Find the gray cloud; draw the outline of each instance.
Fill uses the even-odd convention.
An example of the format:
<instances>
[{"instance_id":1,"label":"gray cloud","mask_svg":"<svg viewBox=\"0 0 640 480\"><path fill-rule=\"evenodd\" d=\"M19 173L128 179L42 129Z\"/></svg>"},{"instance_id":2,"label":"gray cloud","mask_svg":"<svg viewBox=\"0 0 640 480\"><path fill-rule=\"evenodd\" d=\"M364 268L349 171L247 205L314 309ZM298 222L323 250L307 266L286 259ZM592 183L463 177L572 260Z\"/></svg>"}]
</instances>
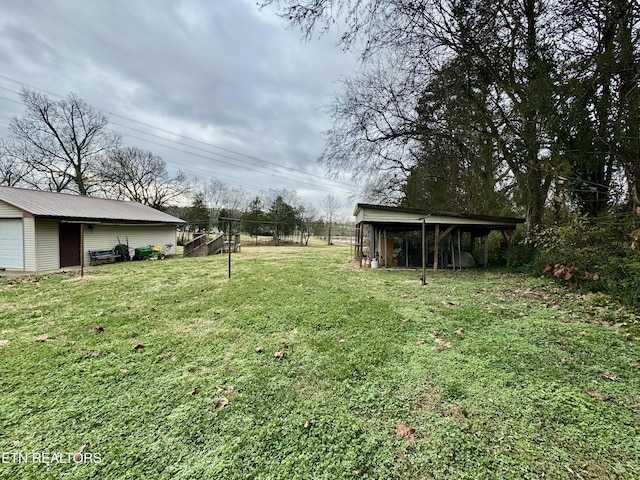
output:
<instances>
[{"instance_id":1,"label":"gray cloud","mask_svg":"<svg viewBox=\"0 0 640 480\"><path fill-rule=\"evenodd\" d=\"M113 129L121 132L126 143L149 149L162 156L171 168L203 179L217 177L224 182L256 191L256 187L296 189L296 182L281 177L307 181L298 188L318 201L330 192L345 196L344 185L334 186L318 177L323 173L316 162L325 142L321 132L329 127L329 120L320 107L328 102L339 78L350 73L355 66L354 56L342 53L330 36L310 43L301 43L299 32L290 29L270 11L259 11L252 0L197 0L169 1L116 0L87 2L79 0L22 0L18 2L5 2L3 17L0 21L0 59L5 67L5 78L0 78L5 116L21 115L21 108L13 91L21 89L16 81L59 95L75 92L90 104L112 114ZM268 176L258 161L191 142L188 137L309 173L308 178L284 169L275 177ZM277 167L262 164L273 172ZM162 128L153 129L138 122ZM183 136L171 136L166 130ZM2 127L9 121L2 117Z\"/></svg>"}]
</instances>

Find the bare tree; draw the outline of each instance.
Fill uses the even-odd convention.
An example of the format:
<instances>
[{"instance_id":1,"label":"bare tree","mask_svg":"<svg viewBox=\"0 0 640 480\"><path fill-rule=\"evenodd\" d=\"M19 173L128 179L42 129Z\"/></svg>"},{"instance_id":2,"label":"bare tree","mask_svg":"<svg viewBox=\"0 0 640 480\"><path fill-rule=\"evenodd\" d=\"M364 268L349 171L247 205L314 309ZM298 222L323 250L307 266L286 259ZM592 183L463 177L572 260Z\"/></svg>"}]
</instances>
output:
<instances>
[{"instance_id":1,"label":"bare tree","mask_svg":"<svg viewBox=\"0 0 640 480\"><path fill-rule=\"evenodd\" d=\"M342 81L343 90L326 109L333 120L333 126L327 133L327 144L320 161L335 178L347 171L355 179L365 180L374 177L383 191L397 192L414 164L413 151L416 147L418 117L416 109L422 87L416 84L417 77L404 74L397 64L399 60L388 57L378 60L368 69L362 70L352 77Z\"/></svg>"},{"instance_id":2,"label":"bare tree","mask_svg":"<svg viewBox=\"0 0 640 480\"><path fill-rule=\"evenodd\" d=\"M250 200L250 193L239 187L230 187L226 185L218 179L213 178L200 189L204 200L210 211L210 220L213 224L218 222L218 217L223 216L233 218L240 218L249 210Z\"/></svg>"},{"instance_id":3,"label":"bare tree","mask_svg":"<svg viewBox=\"0 0 640 480\"><path fill-rule=\"evenodd\" d=\"M360 50L364 72L345 82L344 92L335 99L330 109L334 122L322 160L330 166L339 169L356 167L361 177L366 177L367 169L377 172L388 169L396 172L386 178L402 183L415 159L413 153L419 133L415 110L426 87L451 60L456 58L483 83L488 94L476 99L479 111L487 111L486 126L494 140L494 155L507 164L516 183L519 199L526 210L528 232L540 222L552 175L554 157L546 156L550 141L547 125L552 103L552 51L559 34L553 27L554 17L547 5L554 0L520 0L461 2L454 0L264 0L263 5L277 4L281 15L300 29L308 40L319 30L323 32L335 25L346 25L341 38L342 47Z\"/></svg>"},{"instance_id":4,"label":"bare tree","mask_svg":"<svg viewBox=\"0 0 640 480\"><path fill-rule=\"evenodd\" d=\"M28 110L22 118L12 118L10 125L10 130L13 136L15 149L12 156L19 158L43 179L45 188L56 191L71 190L84 196L93 192L97 186L95 167L102 155L120 144L120 137L107 129L108 122L106 116L87 104L74 93L59 101L53 101L43 94L24 88L20 95ZM36 181L33 186L40 187L41 183Z\"/></svg>"},{"instance_id":5,"label":"bare tree","mask_svg":"<svg viewBox=\"0 0 640 480\"><path fill-rule=\"evenodd\" d=\"M115 198L135 201L159 209L165 208L169 202L185 194L189 188L186 176L179 172L177 176L173 178L169 176L164 160L149 151L145 151L135 147L125 147L111 150L104 156L97 169L97 175L107 194Z\"/></svg>"},{"instance_id":6,"label":"bare tree","mask_svg":"<svg viewBox=\"0 0 640 480\"><path fill-rule=\"evenodd\" d=\"M0 142L0 185L12 187L24 185L27 186L30 182L28 181L30 170L27 163L23 161L25 154L19 154L19 148L12 142L4 141Z\"/></svg>"},{"instance_id":7,"label":"bare tree","mask_svg":"<svg viewBox=\"0 0 640 480\"><path fill-rule=\"evenodd\" d=\"M209 217L212 222L217 222L221 212L225 207L225 193L227 189L226 185L218 179L213 178L201 188L201 190L204 200L210 211Z\"/></svg>"},{"instance_id":8,"label":"bare tree","mask_svg":"<svg viewBox=\"0 0 640 480\"><path fill-rule=\"evenodd\" d=\"M338 198L331 194L328 194L325 198L320 204L320 205L324 212L327 231L327 244L330 245L332 244L332 230L336 214L341 206Z\"/></svg>"},{"instance_id":9,"label":"bare tree","mask_svg":"<svg viewBox=\"0 0 640 480\"><path fill-rule=\"evenodd\" d=\"M309 205L301 205L297 207L297 213L299 222L300 234L301 239L300 244L304 246L307 246L311 235L313 234L313 228L318 216L316 208Z\"/></svg>"}]
</instances>

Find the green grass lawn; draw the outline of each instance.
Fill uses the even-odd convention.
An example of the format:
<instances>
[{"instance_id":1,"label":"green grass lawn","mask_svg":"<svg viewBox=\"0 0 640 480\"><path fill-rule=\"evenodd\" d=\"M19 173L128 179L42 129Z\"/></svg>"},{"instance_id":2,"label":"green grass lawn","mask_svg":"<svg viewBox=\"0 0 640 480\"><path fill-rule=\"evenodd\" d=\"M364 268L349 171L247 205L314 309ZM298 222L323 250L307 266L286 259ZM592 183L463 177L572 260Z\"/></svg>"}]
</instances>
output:
<instances>
[{"instance_id":1,"label":"green grass lawn","mask_svg":"<svg viewBox=\"0 0 640 480\"><path fill-rule=\"evenodd\" d=\"M427 286L420 285L418 273L363 270L349 262L349 249L341 247L247 247L233 258L233 278L227 279L227 256L125 263L89 269L84 278L62 274L0 282L0 453L0 479L150 478L157 479L272 479L611 478L640 479L640 349L635 316L601 295L573 295L544 279L487 270L428 273Z\"/></svg>"}]
</instances>

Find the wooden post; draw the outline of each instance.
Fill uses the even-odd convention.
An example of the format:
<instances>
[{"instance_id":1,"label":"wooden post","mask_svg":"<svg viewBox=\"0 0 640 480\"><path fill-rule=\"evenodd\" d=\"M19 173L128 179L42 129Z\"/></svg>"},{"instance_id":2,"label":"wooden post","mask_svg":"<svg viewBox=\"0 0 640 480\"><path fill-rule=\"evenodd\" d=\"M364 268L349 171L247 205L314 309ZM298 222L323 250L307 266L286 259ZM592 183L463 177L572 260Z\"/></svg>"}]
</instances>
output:
<instances>
[{"instance_id":1,"label":"wooden post","mask_svg":"<svg viewBox=\"0 0 640 480\"><path fill-rule=\"evenodd\" d=\"M455 271L456 266L455 261L455 246L454 239L452 238L450 238L450 247L451 251L452 259L451 258L452 266L453 270Z\"/></svg>"},{"instance_id":2,"label":"wooden post","mask_svg":"<svg viewBox=\"0 0 640 480\"><path fill-rule=\"evenodd\" d=\"M440 225L436 223L435 228L435 234L434 255L434 263L433 270L437 272L438 266L439 249L440 237Z\"/></svg>"},{"instance_id":3,"label":"wooden post","mask_svg":"<svg viewBox=\"0 0 640 480\"><path fill-rule=\"evenodd\" d=\"M449 226L445 231L440 234L440 225L436 223L435 230L435 234L434 257L434 270L437 270L438 266L438 261L439 243L449 234L457 227L454 225ZM452 241L452 252L454 251L453 240Z\"/></svg>"},{"instance_id":4,"label":"wooden post","mask_svg":"<svg viewBox=\"0 0 640 480\"><path fill-rule=\"evenodd\" d=\"M406 233L405 235L404 241L405 243L405 267L408 268L409 266L409 261L408 257L409 251L409 244Z\"/></svg>"},{"instance_id":5,"label":"wooden post","mask_svg":"<svg viewBox=\"0 0 640 480\"><path fill-rule=\"evenodd\" d=\"M372 225L370 228L370 236L369 257L369 263L371 262L375 259L376 243L376 238L377 231L376 227Z\"/></svg>"},{"instance_id":6,"label":"wooden post","mask_svg":"<svg viewBox=\"0 0 640 480\"><path fill-rule=\"evenodd\" d=\"M462 266L461 249L461 232L459 227L458 229L458 249L459 257L458 261L459 263L459 267L460 271L462 270Z\"/></svg>"},{"instance_id":7,"label":"wooden post","mask_svg":"<svg viewBox=\"0 0 640 480\"><path fill-rule=\"evenodd\" d=\"M424 286L426 283L426 262L427 264L426 255L426 218L423 218L422 229L422 279L421 284ZM408 245L407 247L407 263L408 261ZM409 243L406 240L405 243Z\"/></svg>"},{"instance_id":8,"label":"wooden post","mask_svg":"<svg viewBox=\"0 0 640 480\"><path fill-rule=\"evenodd\" d=\"M80 268L81 278L85 277L84 276L84 224L80 223L80 236L81 234L80 243Z\"/></svg>"},{"instance_id":9,"label":"wooden post","mask_svg":"<svg viewBox=\"0 0 640 480\"><path fill-rule=\"evenodd\" d=\"M388 254L387 237L386 232L387 234L386 227L383 233L384 249L384 265L386 269L388 266Z\"/></svg>"},{"instance_id":10,"label":"wooden post","mask_svg":"<svg viewBox=\"0 0 640 480\"><path fill-rule=\"evenodd\" d=\"M484 267L488 267L488 253L489 249L488 238L488 233L485 237L484 235Z\"/></svg>"}]
</instances>

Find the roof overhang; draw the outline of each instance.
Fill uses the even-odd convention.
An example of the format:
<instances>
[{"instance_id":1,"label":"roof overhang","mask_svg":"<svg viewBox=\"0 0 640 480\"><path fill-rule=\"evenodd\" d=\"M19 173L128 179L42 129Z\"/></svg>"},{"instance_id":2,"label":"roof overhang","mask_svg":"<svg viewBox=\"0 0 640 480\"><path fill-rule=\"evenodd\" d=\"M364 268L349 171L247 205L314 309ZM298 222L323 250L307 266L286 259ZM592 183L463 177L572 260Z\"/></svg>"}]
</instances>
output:
<instances>
[{"instance_id":1,"label":"roof overhang","mask_svg":"<svg viewBox=\"0 0 640 480\"><path fill-rule=\"evenodd\" d=\"M354 212L356 223L363 223L397 229L417 227L424 223L428 225L450 225L473 228L496 229L511 229L524 222L523 218L479 215L467 215L450 213L432 212L421 210L387 206L382 205L358 204Z\"/></svg>"}]
</instances>

